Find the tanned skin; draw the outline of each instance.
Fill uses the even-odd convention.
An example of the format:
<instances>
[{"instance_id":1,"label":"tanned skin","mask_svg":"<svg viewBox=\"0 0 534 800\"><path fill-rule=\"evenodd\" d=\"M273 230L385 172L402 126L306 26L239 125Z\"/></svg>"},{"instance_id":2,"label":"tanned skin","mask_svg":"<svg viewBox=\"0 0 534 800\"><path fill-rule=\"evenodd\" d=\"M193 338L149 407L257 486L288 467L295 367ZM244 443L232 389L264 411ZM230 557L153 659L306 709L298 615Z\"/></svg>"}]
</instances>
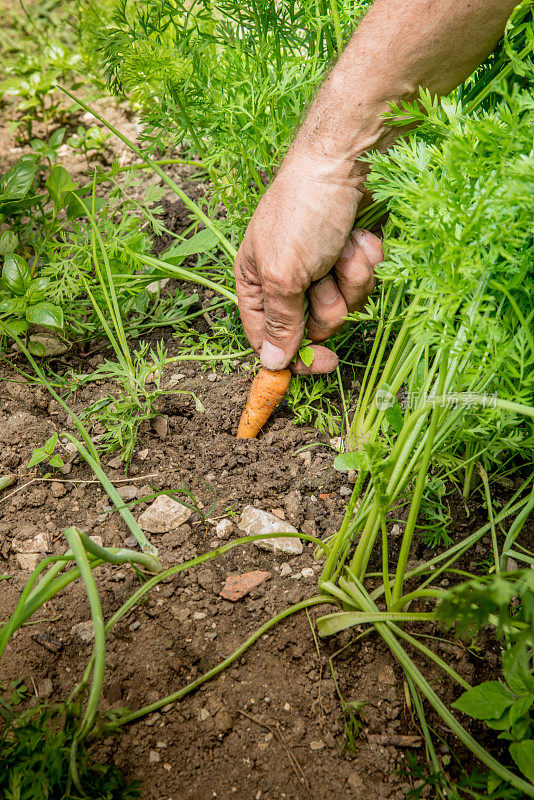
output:
<instances>
[{"instance_id":1,"label":"tanned skin","mask_svg":"<svg viewBox=\"0 0 534 800\"><path fill-rule=\"evenodd\" d=\"M309 300L308 337L315 342L324 341L341 328L347 313L362 308L374 286L374 268L384 258L379 238L364 230L353 230L356 213L365 196L365 167L359 159L373 149L386 150L394 141L395 134L382 120L391 102L417 99L420 85L437 95L445 95L462 82L494 50L516 2L507 0L376 0L322 85L274 181L262 197L246 231L234 264L240 314L247 338L267 369L281 369L289 365L298 349L304 333L305 295ZM310 369L299 360L291 368L300 374L330 372L337 366L337 356L326 348L314 344L315 357Z\"/></svg>"}]
</instances>

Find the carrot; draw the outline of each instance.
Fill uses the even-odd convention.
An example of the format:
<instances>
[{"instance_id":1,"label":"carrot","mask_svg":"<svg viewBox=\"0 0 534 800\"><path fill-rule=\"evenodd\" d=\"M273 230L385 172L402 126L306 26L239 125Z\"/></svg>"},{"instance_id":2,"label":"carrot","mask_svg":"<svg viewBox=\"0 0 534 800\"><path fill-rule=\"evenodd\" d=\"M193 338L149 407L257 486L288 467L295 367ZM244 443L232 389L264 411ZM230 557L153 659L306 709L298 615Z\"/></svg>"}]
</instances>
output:
<instances>
[{"instance_id":1,"label":"carrot","mask_svg":"<svg viewBox=\"0 0 534 800\"><path fill-rule=\"evenodd\" d=\"M262 367L254 379L250 391L247 402L239 423L237 438L255 438L274 410L276 406L280 403L288 389L291 377L290 369L285 369L278 371L272 371Z\"/></svg>"}]
</instances>

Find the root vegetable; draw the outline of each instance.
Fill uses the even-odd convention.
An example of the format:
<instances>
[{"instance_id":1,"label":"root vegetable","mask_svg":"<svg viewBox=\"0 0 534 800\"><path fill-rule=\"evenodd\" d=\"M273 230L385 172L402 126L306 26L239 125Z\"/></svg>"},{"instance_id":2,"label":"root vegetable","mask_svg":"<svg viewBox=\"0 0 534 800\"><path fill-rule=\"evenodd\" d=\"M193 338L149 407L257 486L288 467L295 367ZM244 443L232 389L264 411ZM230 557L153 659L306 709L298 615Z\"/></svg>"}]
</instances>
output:
<instances>
[{"instance_id":1,"label":"root vegetable","mask_svg":"<svg viewBox=\"0 0 534 800\"><path fill-rule=\"evenodd\" d=\"M278 371L272 371L262 367L253 381L247 401L239 423L237 438L255 438L271 415L275 408L281 401L288 389L291 377L290 369L285 369Z\"/></svg>"}]
</instances>

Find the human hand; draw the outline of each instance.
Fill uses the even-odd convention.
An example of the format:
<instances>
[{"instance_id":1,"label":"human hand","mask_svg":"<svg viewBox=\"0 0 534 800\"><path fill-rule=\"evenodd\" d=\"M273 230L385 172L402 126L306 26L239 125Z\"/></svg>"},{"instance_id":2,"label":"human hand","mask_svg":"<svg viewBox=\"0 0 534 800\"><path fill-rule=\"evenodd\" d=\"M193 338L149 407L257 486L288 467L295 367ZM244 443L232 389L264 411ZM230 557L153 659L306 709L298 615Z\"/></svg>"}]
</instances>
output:
<instances>
[{"instance_id":1,"label":"human hand","mask_svg":"<svg viewBox=\"0 0 534 800\"><path fill-rule=\"evenodd\" d=\"M246 336L266 368L281 369L289 365L299 348L305 332L305 295L309 304L306 335L313 342L324 341L339 330L349 312L362 309L374 285L373 269L384 257L379 239L364 229L351 231L358 206L363 195L362 184L344 177L326 160L299 155L287 157L276 178L262 198L244 236L235 261L235 274L240 313ZM338 358L330 349L313 344L314 360L309 368L299 358L290 368L299 374L326 373L336 369Z\"/></svg>"}]
</instances>

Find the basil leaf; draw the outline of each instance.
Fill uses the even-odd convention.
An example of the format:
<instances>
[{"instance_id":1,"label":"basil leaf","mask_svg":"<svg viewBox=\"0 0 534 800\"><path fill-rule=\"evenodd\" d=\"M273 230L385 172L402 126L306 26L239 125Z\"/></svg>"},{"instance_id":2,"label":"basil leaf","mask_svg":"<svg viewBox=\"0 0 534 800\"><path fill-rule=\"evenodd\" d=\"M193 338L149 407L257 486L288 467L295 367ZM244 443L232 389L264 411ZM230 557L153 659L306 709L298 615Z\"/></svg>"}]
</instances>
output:
<instances>
[{"instance_id":1,"label":"basil leaf","mask_svg":"<svg viewBox=\"0 0 534 800\"><path fill-rule=\"evenodd\" d=\"M44 326L63 329L63 313L61 308L48 302L43 302L35 305L29 306L26 312L26 318L28 322Z\"/></svg>"}]
</instances>

